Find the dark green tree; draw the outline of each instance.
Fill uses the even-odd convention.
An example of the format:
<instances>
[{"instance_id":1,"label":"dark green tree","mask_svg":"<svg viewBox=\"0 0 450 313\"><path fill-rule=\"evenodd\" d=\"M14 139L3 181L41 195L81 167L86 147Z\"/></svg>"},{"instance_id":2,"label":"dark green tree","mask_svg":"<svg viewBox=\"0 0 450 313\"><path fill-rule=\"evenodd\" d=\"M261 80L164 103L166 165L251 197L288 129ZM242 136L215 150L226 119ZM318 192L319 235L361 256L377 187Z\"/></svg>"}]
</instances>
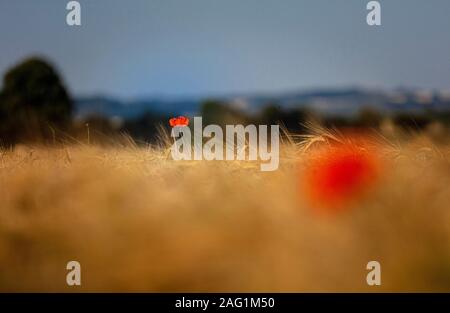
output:
<instances>
[{"instance_id":1,"label":"dark green tree","mask_svg":"<svg viewBox=\"0 0 450 313\"><path fill-rule=\"evenodd\" d=\"M68 128L71 121L72 103L68 94L58 74L52 66L47 62L38 58L31 58L14 67L7 72L4 78L3 85L3 89L0 95L0 135L2 144L13 144L18 142L41 141L54 138L56 131Z\"/></svg>"},{"instance_id":2,"label":"dark green tree","mask_svg":"<svg viewBox=\"0 0 450 313\"><path fill-rule=\"evenodd\" d=\"M381 113L374 108L367 106L368 107L363 107L358 113L358 114L356 122L356 126L362 127L377 128L378 128L381 123L383 117Z\"/></svg>"},{"instance_id":3,"label":"dark green tree","mask_svg":"<svg viewBox=\"0 0 450 313\"><path fill-rule=\"evenodd\" d=\"M201 104L200 111L203 121L203 125L212 124L216 124L222 126L229 124L246 124L249 122L247 116L242 112L234 108L232 108L230 104L210 99L205 101Z\"/></svg>"},{"instance_id":4,"label":"dark green tree","mask_svg":"<svg viewBox=\"0 0 450 313\"><path fill-rule=\"evenodd\" d=\"M269 104L263 108L260 114L260 123L269 125L278 124L286 128L288 131L296 133L301 132L306 132L305 123L314 119L314 114L307 109L300 106L296 108L285 109L280 106L276 104Z\"/></svg>"}]
</instances>

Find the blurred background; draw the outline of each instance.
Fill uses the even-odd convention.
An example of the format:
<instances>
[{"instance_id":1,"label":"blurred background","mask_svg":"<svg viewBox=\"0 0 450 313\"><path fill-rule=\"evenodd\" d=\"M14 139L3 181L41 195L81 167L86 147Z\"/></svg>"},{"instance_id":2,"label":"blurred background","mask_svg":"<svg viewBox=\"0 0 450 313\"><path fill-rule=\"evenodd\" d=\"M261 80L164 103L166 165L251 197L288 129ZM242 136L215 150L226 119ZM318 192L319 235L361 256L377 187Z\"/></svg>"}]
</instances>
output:
<instances>
[{"instance_id":1,"label":"blurred background","mask_svg":"<svg viewBox=\"0 0 450 313\"><path fill-rule=\"evenodd\" d=\"M0 0L0 291L376 291L450 291L450 135L450 0L381 0L381 26L367 26L367 0L177 0L81 0L81 26L67 26L67 0ZM292 134L280 144L280 169L261 173L258 162L174 162L170 157L171 138L162 137L160 126L169 128L168 118L181 115L203 116L203 124L280 124ZM65 283L67 261L76 260L82 264L82 287L70 287ZM382 264L382 286L373 287L366 284L366 263L374 259ZM333 207L340 193L350 199L341 209ZM320 215L317 203L329 207L327 216ZM341 136L352 130L366 136ZM350 151L336 149L337 142Z\"/></svg>"},{"instance_id":2,"label":"blurred background","mask_svg":"<svg viewBox=\"0 0 450 313\"><path fill-rule=\"evenodd\" d=\"M0 136L3 147L25 142L57 143L72 138L85 139L89 127L89 141L101 143L115 134L128 133L138 142L153 142L157 133L156 127L176 115L202 115L206 123L230 123L281 124L293 132L307 132L302 124L313 121L328 127L371 127L388 135L399 130L410 132L425 131L435 139L444 138L450 122L450 39L448 35L450 2L443 0L424 1L414 0L380 1L382 9L382 26L367 26L367 0L328 1L324 0L287 0L282 2L265 0L231 1L192 0L188 1L107 0L81 1L81 26L66 25L67 1L55 0L36 1L18 0L0 0L0 73L2 77L0 97Z\"/></svg>"}]
</instances>

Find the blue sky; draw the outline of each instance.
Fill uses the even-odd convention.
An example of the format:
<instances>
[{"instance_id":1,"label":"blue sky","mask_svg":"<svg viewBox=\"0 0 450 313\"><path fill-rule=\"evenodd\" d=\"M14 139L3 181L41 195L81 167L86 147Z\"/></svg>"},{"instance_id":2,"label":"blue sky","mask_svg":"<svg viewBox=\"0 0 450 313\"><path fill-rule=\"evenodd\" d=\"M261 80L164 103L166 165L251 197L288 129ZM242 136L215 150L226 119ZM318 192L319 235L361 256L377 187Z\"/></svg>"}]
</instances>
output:
<instances>
[{"instance_id":1,"label":"blue sky","mask_svg":"<svg viewBox=\"0 0 450 313\"><path fill-rule=\"evenodd\" d=\"M100 0L80 0L82 11L82 27L70 27L66 25L66 0L0 0L0 76L8 68L29 55L44 55L58 67L71 93L77 95L103 94L119 97L209 95L239 92L278 92L295 89L352 86L385 87L409 86L428 88L450 89L450 0L382 0L382 27L369 27L366 23L366 0Z\"/></svg>"}]
</instances>

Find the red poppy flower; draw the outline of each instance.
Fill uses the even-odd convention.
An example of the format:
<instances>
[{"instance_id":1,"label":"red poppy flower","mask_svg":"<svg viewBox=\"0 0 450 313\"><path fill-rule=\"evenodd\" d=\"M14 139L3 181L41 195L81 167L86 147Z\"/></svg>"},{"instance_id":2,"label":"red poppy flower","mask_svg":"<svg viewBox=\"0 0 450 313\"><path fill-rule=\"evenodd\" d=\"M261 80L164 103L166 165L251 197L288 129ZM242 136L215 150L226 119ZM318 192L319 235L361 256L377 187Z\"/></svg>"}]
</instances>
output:
<instances>
[{"instance_id":1,"label":"red poppy flower","mask_svg":"<svg viewBox=\"0 0 450 313\"><path fill-rule=\"evenodd\" d=\"M188 126L189 124L189 118L184 116L180 116L178 117L170 118L169 123L171 127L180 126Z\"/></svg>"},{"instance_id":2,"label":"red poppy flower","mask_svg":"<svg viewBox=\"0 0 450 313\"><path fill-rule=\"evenodd\" d=\"M339 144L314 153L314 159L311 159L306 170L302 175L304 191L304 194L312 207L318 211L324 213L334 213L339 212L353 205L370 191L379 177L380 171L380 162L375 150L353 144Z\"/></svg>"}]
</instances>

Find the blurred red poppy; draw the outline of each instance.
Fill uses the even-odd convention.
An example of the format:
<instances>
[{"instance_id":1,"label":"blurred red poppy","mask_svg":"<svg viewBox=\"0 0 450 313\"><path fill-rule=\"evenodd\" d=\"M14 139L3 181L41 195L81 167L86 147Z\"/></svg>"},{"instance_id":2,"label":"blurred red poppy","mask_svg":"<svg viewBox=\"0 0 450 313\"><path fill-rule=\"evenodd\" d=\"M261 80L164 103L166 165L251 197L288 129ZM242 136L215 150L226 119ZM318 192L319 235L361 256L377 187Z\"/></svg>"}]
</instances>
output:
<instances>
[{"instance_id":1,"label":"blurred red poppy","mask_svg":"<svg viewBox=\"0 0 450 313\"><path fill-rule=\"evenodd\" d=\"M189 118L184 116L180 116L178 117L170 118L169 123L171 127L180 126L188 126L189 124Z\"/></svg>"},{"instance_id":2,"label":"blurred red poppy","mask_svg":"<svg viewBox=\"0 0 450 313\"><path fill-rule=\"evenodd\" d=\"M302 176L303 181L304 193L311 206L318 211L324 213L334 213L342 211L353 206L356 202L364 197L371 189L379 178L380 172L380 161L375 150L362 146L348 143L331 146L314 154L314 159L311 159L305 171Z\"/></svg>"}]
</instances>

